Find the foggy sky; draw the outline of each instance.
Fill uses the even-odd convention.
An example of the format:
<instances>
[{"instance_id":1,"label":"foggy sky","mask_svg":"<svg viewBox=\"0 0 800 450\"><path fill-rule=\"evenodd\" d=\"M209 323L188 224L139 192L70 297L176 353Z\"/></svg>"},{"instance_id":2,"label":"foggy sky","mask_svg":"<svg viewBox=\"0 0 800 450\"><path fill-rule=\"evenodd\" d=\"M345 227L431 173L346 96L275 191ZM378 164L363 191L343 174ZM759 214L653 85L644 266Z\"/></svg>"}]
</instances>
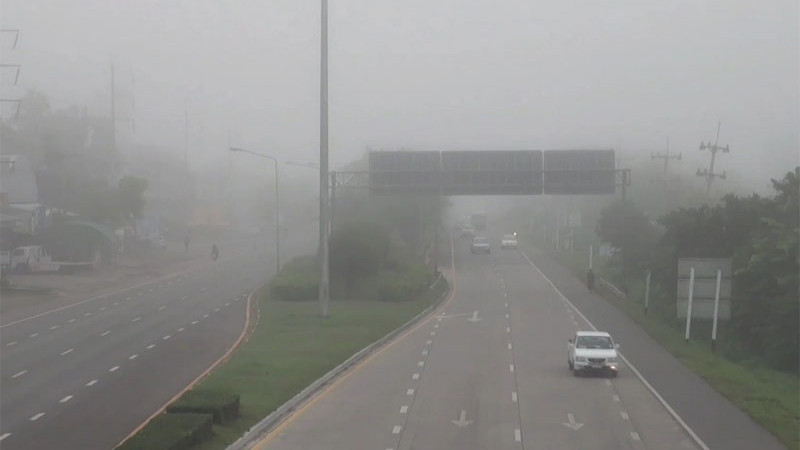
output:
<instances>
[{"instance_id":1,"label":"foggy sky","mask_svg":"<svg viewBox=\"0 0 800 450\"><path fill-rule=\"evenodd\" d=\"M717 121L722 121L721 143L730 145L732 153L719 157L718 170L736 171L757 189L798 163L798 8L796 0L753 2L616 0L612 1L450 0L330 0L330 101L332 162L339 165L359 156L365 148L476 149L616 148L648 158L651 151L663 151L667 136L673 152L684 153L683 168L691 172L709 156L696 150L700 141L714 138ZM318 0L220 1L1 0L0 26L21 29L18 48L2 52L4 62L22 64L20 87L42 90L59 106L85 104L96 114L108 114L109 63L115 61L119 90L133 92L136 106L128 111L137 121L136 140L173 148L182 155L184 106L189 112L194 164L221 158L228 143L298 161L318 160L319 8Z\"/></svg>"}]
</instances>

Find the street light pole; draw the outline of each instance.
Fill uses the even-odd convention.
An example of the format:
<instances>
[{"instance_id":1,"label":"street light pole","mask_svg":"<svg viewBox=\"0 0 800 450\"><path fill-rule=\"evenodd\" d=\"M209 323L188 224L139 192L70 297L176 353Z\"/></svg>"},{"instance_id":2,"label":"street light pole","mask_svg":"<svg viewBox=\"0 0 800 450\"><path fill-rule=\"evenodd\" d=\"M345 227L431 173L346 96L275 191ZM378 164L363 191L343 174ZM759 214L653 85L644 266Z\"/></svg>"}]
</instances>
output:
<instances>
[{"instance_id":1,"label":"street light pole","mask_svg":"<svg viewBox=\"0 0 800 450\"><path fill-rule=\"evenodd\" d=\"M231 147L229 151L236 152L241 152L269 159L274 163L275 171L275 200L276 204L275 219L276 235L275 233L276 245L276 260L277 272L281 271L280 248L280 207L279 184L279 178L278 163L277 159L269 155L250 151L242 148L237 148Z\"/></svg>"},{"instance_id":2,"label":"street light pole","mask_svg":"<svg viewBox=\"0 0 800 450\"><path fill-rule=\"evenodd\" d=\"M319 216L320 270L319 299L322 317L327 317L329 313L329 271L328 220L328 174L329 166L328 153L329 147L328 122L328 0L321 0L321 5L320 78L320 155L319 188L320 206Z\"/></svg>"}]
</instances>

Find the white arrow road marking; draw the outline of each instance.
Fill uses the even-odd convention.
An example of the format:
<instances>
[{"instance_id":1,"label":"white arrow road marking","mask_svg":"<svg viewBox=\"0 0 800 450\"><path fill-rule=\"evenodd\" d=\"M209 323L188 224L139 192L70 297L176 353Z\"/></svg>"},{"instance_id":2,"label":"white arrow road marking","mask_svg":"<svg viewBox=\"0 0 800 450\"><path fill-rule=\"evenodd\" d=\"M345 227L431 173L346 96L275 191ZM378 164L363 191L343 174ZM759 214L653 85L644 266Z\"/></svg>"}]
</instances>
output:
<instances>
[{"instance_id":1,"label":"white arrow road marking","mask_svg":"<svg viewBox=\"0 0 800 450\"><path fill-rule=\"evenodd\" d=\"M460 428L462 428L469 425L470 424L474 422L470 420L466 420L466 414L467 414L465 410L461 410L459 419L457 420L453 420L451 421L452 423Z\"/></svg>"},{"instance_id":2,"label":"white arrow road marking","mask_svg":"<svg viewBox=\"0 0 800 450\"><path fill-rule=\"evenodd\" d=\"M467 320L471 322L477 322L481 320L483 320L482 319L478 317L478 311L474 311L472 314L472 317L468 319Z\"/></svg>"},{"instance_id":3,"label":"white arrow road marking","mask_svg":"<svg viewBox=\"0 0 800 450\"><path fill-rule=\"evenodd\" d=\"M568 413L567 416L569 422L567 423L561 423L565 426L575 431L579 430L584 424L582 423L577 423L573 415L574 414Z\"/></svg>"}]
</instances>

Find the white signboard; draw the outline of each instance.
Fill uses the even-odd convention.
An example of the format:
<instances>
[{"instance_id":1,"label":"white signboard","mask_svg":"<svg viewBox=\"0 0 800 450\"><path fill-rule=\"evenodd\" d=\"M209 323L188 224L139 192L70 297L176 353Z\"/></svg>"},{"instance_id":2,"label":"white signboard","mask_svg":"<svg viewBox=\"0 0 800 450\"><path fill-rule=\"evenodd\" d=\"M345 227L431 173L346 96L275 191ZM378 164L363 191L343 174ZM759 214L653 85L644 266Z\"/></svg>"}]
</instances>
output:
<instances>
[{"instance_id":1,"label":"white signboard","mask_svg":"<svg viewBox=\"0 0 800 450\"><path fill-rule=\"evenodd\" d=\"M729 320L731 315L732 260L728 258L680 258L678 262L678 278L676 310L677 318L685 318L687 314L688 304L690 272L693 267L695 272L694 289L692 305L692 319L713 319L717 271L721 269L722 273L720 288L719 319L724 320Z\"/></svg>"}]
</instances>

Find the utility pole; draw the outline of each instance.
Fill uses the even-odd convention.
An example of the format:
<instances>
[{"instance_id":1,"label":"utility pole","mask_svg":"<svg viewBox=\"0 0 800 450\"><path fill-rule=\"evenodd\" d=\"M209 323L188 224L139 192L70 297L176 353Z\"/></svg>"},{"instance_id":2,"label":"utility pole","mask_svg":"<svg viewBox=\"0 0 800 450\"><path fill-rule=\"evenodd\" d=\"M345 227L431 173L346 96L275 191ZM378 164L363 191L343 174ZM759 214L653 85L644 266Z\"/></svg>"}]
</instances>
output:
<instances>
[{"instance_id":1,"label":"utility pole","mask_svg":"<svg viewBox=\"0 0 800 450\"><path fill-rule=\"evenodd\" d=\"M682 154L680 153L676 155L674 154L670 154L669 138L667 138L666 149L666 153L651 153L651 159L662 159L664 163L663 170L663 178L655 181L660 181L666 184L672 180L668 177L669 168L669 164L671 160L682 160Z\"/></svg>"},{"instance_id":2,"label":"utility pole","mask_svg":"<svg viewBox=\"0 0 800 450\"><path fill-rule=\"evenodd\" d=\"M188 130L189 126L188 119L188 107L185 101L184 114L184 160L187 167L189 166L188 157L189 148L188 141Z\"/></svg>"},{"instance_id":3,"label":"utility pole","mask_svg":"<svg viewBox=\"0 0 800 450\"><path fill-rule=\"evenodd\" d=\"M320 205L319 210L320 273L319 292L319 299L322 317L329 317L329 279L328 204L329 194L328 190L329 164L328 154L329 148L328 123L328 0L320 0L321 16L320 89L320 155L319 188Z\"/></svg>"},{"instance_id":4,"label":"utility pole","mask_svg":"<svg viewBox=\"0 0 800 450\"><path fill-rule=\"evenodd\" d=\"M110 64L110 107L111 125L112 143L113 149L116 153L117 146L116 127L116 96L115 75L115 71L113 61Z\"/></svg>"},{"instance_id":5,"label":"utility pole","mask_svg":"<svg viewBox=\"0 0 800 450\"><path fill-rule=\"evenodd\" d=\"M711 186L715 178L726 179L726 173L724 170L721 174L714 172L715 158L718 151L722 151L724 153L729 153L729 146L727 145L724 147L718 145L721 125L719 121L717 132L716 139L714 144L701 142L698 150L709 150L711 153L711 157L709 169L698 169L696 173L697 176L706 178L706 195L710 193Z\"/></svg>"}]
</instances>

